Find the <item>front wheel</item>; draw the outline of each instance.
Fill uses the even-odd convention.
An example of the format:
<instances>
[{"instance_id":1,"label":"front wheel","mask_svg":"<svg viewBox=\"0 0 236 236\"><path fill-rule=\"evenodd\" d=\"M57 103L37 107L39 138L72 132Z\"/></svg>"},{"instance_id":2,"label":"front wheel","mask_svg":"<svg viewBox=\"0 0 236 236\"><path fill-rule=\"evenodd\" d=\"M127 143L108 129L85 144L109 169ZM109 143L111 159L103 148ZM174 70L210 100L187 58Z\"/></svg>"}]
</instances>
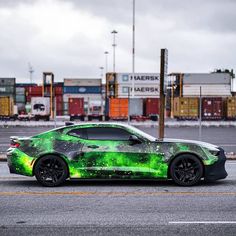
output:
<instances>
[{"instance_id":1,"label":"front wheel","mask_svg":"<svg viewBox=\"0 0 236 236\"><path fill-rule=\"evenodd\" d=\"M196 184L199 182L203 175L203 166L200 160L195 156L189 154L185 154L175 158L171 164L170 169L170 174L174 182L179 185L184 186L191 186Z\"/></svg>"},{"instance_id":2,"label":"front wheel","mask_svg":"<svg viewBox=\"0 0 236 236\"><path fill-rule=\"evenodd\" d=\"M68 176L68 171L66 163L59 157L51 155L47 156L45 156L40 159L36 164L35 169L35 174L37 181L43 185L43 186L52 187L58 186L64 183Z\"/></svg>"}]
</instances>

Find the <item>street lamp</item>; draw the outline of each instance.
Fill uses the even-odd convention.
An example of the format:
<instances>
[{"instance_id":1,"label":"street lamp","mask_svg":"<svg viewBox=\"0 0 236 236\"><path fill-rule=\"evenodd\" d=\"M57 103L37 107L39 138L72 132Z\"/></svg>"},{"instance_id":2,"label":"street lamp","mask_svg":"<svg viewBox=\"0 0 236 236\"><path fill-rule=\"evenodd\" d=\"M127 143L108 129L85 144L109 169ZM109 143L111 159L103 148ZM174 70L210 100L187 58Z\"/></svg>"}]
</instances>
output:
<instances>
[{"instance_id":1,"label":"street lamp","mask_svg":"<svg viewBox=\"0 0 236 236\"><path fill-rule=\"evenodd\" d=\"M135 67L135 0L133 0L133 20L132 35L132 97L134 97L134 85L135 81L134 83Z\"/></svg>"},{"instance_id":2,"label":"street lamp","mask_svg":"<svg viewBox=\"0 0 236 236\"><path fill-rule=\"evenodd\" d=\"M113 49L113 72L115 72L115 47L117 46L115 41L116 37L115 39L117 33L119 33L115 30L114 29L111 33L113 34L113 45L112 43Z\"/></svg>"}]
</instances>

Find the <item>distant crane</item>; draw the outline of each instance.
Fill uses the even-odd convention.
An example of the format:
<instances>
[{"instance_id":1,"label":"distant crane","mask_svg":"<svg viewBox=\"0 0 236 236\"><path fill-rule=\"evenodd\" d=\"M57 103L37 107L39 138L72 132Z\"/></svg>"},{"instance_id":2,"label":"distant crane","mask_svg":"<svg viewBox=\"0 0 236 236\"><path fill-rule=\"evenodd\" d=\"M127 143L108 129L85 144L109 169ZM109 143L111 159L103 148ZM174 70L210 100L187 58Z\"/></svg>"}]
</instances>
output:
<instances>
[{"instance_id":1,"label":"distant crane","mask_svg":"<svg viewBox=\"0 0 236 236\"><path fill-rule=\"evenodd\" d=\"M32 65L30 63L28 64L29 68L30 81L31 85L33 80L33 75L34 71Z\"/></svg>"}]
</instances>

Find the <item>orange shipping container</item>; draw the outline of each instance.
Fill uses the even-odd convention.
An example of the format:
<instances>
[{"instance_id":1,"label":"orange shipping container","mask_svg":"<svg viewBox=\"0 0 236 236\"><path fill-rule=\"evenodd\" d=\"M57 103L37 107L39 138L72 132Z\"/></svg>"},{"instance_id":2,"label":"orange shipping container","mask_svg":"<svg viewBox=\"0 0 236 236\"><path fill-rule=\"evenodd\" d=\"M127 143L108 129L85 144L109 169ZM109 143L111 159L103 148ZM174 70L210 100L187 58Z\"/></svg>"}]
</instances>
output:
<instances>
[{"instance_id":1,"label":"orange shipping container","mask_svg":"<svg viewBox=\"0 0 236 236\"><path fill-rule=\"evenodd\" d=\"M227 97L226 102L226 118L229 119L236 119L236 97Z\"/></svg>"},{"instance_id":2,"label":"orange shipping container","mask_svg":"<svg viewBox=\"0 0 236 236\"><path fill-rule=\"evenodd\" d=\"M126 98L110 98L109 101L109 117L112 119L127 119L128 117L128 99Z\"/></svg>"}]
</instances>

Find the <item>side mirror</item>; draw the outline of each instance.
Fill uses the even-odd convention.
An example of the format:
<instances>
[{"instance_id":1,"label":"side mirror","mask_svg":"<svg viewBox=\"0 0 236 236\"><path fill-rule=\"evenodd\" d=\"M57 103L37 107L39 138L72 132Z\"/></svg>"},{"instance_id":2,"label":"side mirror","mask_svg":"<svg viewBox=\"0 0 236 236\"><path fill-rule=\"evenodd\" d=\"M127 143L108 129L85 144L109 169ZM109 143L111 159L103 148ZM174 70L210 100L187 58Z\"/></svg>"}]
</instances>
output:
<instances>
[{"instance_id":1,"label":"side mirror","mask_svg":"<svg viewBox=\"0 0 236 236\"><path fill-rule=\"evenodd\" d=\"M132 135L129 137L129 141L133 143L134 144L142 143L141 142L141 141L136 135Z\"/></svg>"}]
</instances>

